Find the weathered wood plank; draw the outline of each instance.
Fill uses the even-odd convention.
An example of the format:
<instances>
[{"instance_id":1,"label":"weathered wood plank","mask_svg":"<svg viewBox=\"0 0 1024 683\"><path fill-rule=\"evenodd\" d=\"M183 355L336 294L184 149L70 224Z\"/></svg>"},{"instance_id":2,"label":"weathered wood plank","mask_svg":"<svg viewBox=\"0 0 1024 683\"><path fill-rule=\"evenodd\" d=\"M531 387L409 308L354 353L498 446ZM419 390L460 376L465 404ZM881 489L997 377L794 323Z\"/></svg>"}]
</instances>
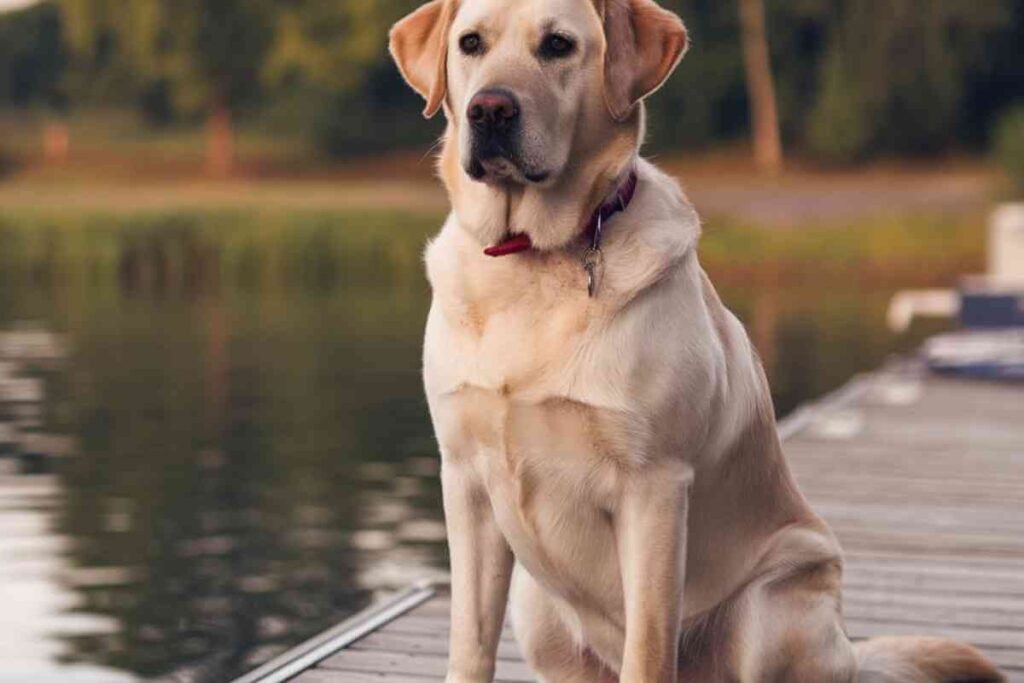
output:
<instances>
[{"instance_id":1,"label":"weathered wood plank","mask_svg":"<svg viewBox=\"0 0 1024 683\"><path fill-rule=\"evenodd\" d=\"M396 652L382 652L347 649L325 660L318 668L328 670L355 672L383 673L432 677L436 680L444 678L447 665L447 655L414 655ZM535 679L525 664L520 661L499 660L497 665L496 680L514 682L531 682Z\"/></svg>"},{"instance_id":2,"label":"weathered wood plank","mask_svg":"<svg viewBox=\"0 0 1024 683\"><path fill-rule=\"evenodd\" d=\"M448 616L428 616L404 617L379 630L383 632L399 634L428 636L440 633L447 637L448 627ZM511 630L506 624L506 628L502 635L502 639L509 640L515 640Z\"/></svg>"},{"instance_id":3,"label":"weathered wood plank","mask_svg":"<svg viewBox=\"0 0 1024 683\"><path fill-rule=\"evenodd\" d=\"M872 589L853 586L846 582L843 594L845 602L864 606L877 604L910 607L914 609L925 609L934 607L960 610L981 615L1008 615L1021 623L1016 628L1024 628L1024 596L989 595L951 591L925 593L892 588L888 586Z\"/></svg>"},{"instance_id":4,"label":"weathered wood plank","mask_svg":"<svg viewBox=\"0 0 1024 683\"><path fill-rule=\"evenodd\" d=\"M386 672L340 671L321 669L311 669L292 679L290 683L383 683L425 683L429 681L436 683L438 677L402 675Z\"/></svg>"},{"instance_id":5,"label":"weathered wood plank","mask_svg":"<svg viewBox=\"0 0 1024 683\"><path fill-rule=\"evenodd\" d=\"M989 648L1010 650L1020 652L1024 649L1024 633L994 629L973 629L961 627L950 627L945 624L901 621L885 619L860 619L847 616L846 621L847 631L852 638L861 639L882 636L936 636L970 643L988 653Z\"/></svg>"},{"instance_id":6,"label":"weathered wood plank","mask_svg":"<svg viewBox=\"0 0 1024 683\"><path fill-rule=\"evenodd\" d=\"M448 642L447 631L439 633L427 634L411 634L383 630L366 637L351 646L352 650L362 650L446 656L448 651ZM514 640L507 637L500 642L498 650L498 658L506 660L515 661L521 658L519 650Z\"/></svg>"}]
</instances>

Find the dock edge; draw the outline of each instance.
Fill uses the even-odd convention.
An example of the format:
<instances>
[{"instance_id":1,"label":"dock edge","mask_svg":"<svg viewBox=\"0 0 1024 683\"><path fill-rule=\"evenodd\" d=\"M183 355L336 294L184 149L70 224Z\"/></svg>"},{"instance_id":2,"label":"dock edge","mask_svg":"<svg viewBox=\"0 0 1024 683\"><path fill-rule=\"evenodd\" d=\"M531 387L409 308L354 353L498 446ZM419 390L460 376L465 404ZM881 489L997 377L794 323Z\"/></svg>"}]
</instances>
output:
<instances>
[{"instance_id":1,"label":"dock edge","mask_svg":"<svg viewBox=\"0 0 1024 683\"><path fill-rule=\"evenodd\" d=\"M373 604L337 625L285 652L239 678L232 683L283 683L311 668L320 662L431 599L440 592L441 585L434 582L424 582L416 584L390 598Z\"/></svg>"}]
</instances>

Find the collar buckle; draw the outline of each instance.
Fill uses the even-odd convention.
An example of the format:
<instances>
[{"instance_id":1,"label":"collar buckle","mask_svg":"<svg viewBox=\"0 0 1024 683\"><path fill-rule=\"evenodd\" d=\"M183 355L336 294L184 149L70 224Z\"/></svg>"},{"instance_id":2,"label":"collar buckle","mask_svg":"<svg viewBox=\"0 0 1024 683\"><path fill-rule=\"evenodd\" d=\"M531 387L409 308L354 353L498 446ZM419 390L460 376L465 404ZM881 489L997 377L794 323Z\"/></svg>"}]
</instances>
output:
<instances>
[{"instance_id":1,"label":"collar buckle","mask_svg":"<svg viewBox=\"0 0 1024 683\"><path fill-rule=\"evenodd\" d=\"M584 253L582 261L583 268L587 276L587 281L588 296L593 299L597 290L598 281L597 280L598 273L597 272L603 258L603 254L601 250L601 241L603 225L603 220L600 210L597 215L597 220L593 234L591 245Z\"/></svg>"}]
</instances>

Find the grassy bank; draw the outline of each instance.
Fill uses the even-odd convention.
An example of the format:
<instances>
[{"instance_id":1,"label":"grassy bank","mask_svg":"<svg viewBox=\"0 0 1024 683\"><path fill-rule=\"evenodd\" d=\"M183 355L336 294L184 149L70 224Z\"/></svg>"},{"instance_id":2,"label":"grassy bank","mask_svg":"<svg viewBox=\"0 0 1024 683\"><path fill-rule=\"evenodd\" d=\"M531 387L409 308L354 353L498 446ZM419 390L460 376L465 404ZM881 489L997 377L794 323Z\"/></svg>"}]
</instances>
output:
<instances>
[{"instance_id":1,"label":"grassy bank","mask_svg":"<svg viewBox=\"0 0 1024 683\"><path fill-rule=\"evenodd\" d=\"M419 277L422 246L443 218L443 211L308 209L216 209L109 211L74 211L33 207L6 211L0 219L0 269L8 276L19 273L48 278L113 278L137 271L138 277L171 283L188 281L197 262L209 274L229 279L283 281L338 277ZM723 217L707 219L701 247L702 261L716 279L739 285L801 286L818 283L841 282L871 288L952 284L957 276L984 268L984 214L974 213L948 215L916 213L820 224L797 229L769 230L751 222Z\"/></svg>"},{"instance_id":2,"label":"grassy bank","mask_svg":"<svg viewBox=\"0 0 1024 683\"><path fill-rule=\"evenodd\" d=\"M0 280L5 277L29 277L41 282L126 282L139 286L174 290L233 281L245 285L301 283L331 285L337 279L394 280L420 276L419 261L424 242L440 215L373 211L218 210L72 214L63 209L52 211L36 209L7 212L0 220Z\"/></svg>"},{"instance_id":3,"label":"grassy bank","mask_svg":"<svg viewBox=\"0 0 1024 683\"><path fill-rule=\"evenodd\" d=\"M712 274L732 282L751 282L780 285L799 285L841 281L869 288L950 285L959 275L982 271L985 263L985 214L980 211L953 215L924 213L898 214L814 224L794 229L766 230L751 222L712 218L707 221L701 245L702 261Z\"/></svg>"}]
</instances>

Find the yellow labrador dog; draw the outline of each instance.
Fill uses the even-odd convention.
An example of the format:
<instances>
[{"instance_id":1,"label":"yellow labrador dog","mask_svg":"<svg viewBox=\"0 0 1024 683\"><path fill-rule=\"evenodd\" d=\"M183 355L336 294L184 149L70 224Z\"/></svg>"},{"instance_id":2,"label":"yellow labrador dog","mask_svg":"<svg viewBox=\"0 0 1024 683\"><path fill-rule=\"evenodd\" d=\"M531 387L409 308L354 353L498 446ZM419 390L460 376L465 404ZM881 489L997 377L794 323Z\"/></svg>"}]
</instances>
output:
<instances>
[{"instance_id":1,"label":"yellow labrador dog","mask_svg":"<svg viewBox=\"0 0 1024 683\"><path fill-rule=\"evenodd\" d=\"M679 18L648 0L434 0L395 25L390 50L407 80L426 100L428 117L443 109L449 121L439 168L455 209L425 255L434 294L425 340L425 386L440 448L453 580L449 683L489 682L510 591L515 632L531 667L549 683L717 681L877 682L1000 681L999 672L971 647L937 639L883 639L852 646L843 629L840 592L841 558L835 538L797 489L780 447L764 373L742 325L724 308L696 258L700 220L674 181L637 155L644 132L643 100L667 80L687 48L687 33Z\"/></svg>"}]
</instances>

